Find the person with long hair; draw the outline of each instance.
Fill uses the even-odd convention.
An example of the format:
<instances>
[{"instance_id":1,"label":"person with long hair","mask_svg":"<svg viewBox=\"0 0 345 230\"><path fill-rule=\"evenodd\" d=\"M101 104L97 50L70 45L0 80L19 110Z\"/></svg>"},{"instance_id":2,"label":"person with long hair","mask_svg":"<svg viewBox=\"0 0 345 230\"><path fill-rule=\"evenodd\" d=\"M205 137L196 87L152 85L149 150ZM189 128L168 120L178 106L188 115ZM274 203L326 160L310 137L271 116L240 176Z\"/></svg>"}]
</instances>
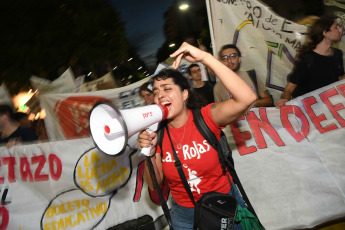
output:
<instances>
[{"instance_id":1,"label":"person with long hair","mask_svg":"<svg viewBox=\"0 0 345 230\"><path fill-rule=\"evenodd\" d=\"M179 71L171 69L164 69L152 78L152 83L155 103L166 106L168 110L167 122L162 143L162 150L157 143L157 133L144 131L139 134L137 144L140 149L152 145L151 157L146 159L152 161L157 179L160 184L166 178L171 191L172 199L171 221L174 229L193 229L194 213L194 206L184 187L174 164L174 158L172 154L172 143L176 150L196 203L203 194L212 191L223 193L230 193L231 183L231 175L227 172L223 173L217 152L205 139L195 126L192 110L201 106L195 99L187 80ZM234 121L244 113L256 99L256 96L248 85L237 75L210 54L184 42L180 48L170 56L175 59L172 68L177 69L182 58L192 62L200 62L211 69L232 95L232 99L219 103L212 103L202 107L201 112L203 118L208 126L219 140L222 128ZM146 163L144 178L150 190L155 190L153 180ZM239 204L245 208L244 201L238 198ZM171 144L166 129L169 129L172 142ZM236 186L234 186L235 195L239 196ZM241 229L239 224L235 225Z\"/></svg>"},{"instance_id":2,"label":"person with long hair","mask_svg":"<svg viewBox=\"0 0 345 230\"><path fill-rule=\"evenodd\" d=\"M332 83L344 78L343 55L342 51L339 49L331 47L334 43L340 41L342 34L342 26L341 26L338 18L332 15L328 15L322 17L318 20L309 28L307 41L300 49L296 57L297 60L293 70L289 77L287 86L285 88L281 96L281 99L276 102L276 107L284 106L287 101Z\"/></svg>"}]
</instances>

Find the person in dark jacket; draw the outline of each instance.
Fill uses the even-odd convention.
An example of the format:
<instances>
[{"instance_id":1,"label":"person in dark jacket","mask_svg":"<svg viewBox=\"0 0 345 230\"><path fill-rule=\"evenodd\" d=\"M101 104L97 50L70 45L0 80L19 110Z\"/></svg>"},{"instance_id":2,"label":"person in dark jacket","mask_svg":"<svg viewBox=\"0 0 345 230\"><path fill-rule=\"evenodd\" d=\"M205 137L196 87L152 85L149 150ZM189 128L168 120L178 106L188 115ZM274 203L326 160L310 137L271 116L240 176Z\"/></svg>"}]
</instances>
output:
<instances>
[{"instance_id":1,"label":"person in dark jacket","mask_svg":"<svg viewBox=\"0 0 345 230\"><path fill-rule=\"evenodd\" d=\"M6 144L7 149L15 145L20 144L24 142L32 142L36 141L38 137L35 134L31 128L22 127L18 121L15 118L14 112L10 106L6 104L1 104L0 107L0 145L5 144Z\"/></svg>"}]
</instances>

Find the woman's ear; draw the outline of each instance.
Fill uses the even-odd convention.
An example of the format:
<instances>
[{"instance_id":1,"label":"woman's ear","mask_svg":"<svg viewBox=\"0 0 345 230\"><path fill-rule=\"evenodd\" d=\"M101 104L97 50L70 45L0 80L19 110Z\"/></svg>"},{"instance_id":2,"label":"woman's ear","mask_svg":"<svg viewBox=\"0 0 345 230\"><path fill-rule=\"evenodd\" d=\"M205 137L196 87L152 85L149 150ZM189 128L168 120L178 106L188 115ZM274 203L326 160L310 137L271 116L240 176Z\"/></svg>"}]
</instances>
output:
<instances>
[{"instance_id":1,"label":"woman's ear","mask_svg":"<svg viewBox=\"0 0 345 230\"><path fill-rule=\"evenodd\" d=\"M188 99L189 95L189 93L187 89L184 89L182 93L183 100L184 102Z\"/></svg>"}]
</instances>

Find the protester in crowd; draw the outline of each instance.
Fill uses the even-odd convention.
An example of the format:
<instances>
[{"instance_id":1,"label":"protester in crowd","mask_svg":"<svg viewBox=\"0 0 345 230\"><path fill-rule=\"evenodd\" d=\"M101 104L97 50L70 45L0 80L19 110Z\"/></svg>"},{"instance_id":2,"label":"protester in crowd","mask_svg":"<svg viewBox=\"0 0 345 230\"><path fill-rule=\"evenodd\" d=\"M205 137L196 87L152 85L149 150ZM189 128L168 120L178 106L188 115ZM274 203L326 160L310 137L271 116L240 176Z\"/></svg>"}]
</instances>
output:
<instances>
[{"instance_id":1,"label":"protester in crowd","mask_svg":"<svg viewBox=\"0 0 345 230\"><path fill-rule=\"evenodd\" d=\"M253 104L252 107L264 107L273 106L273 100L268 90L259 77L256 77L255 70L245 71L240 71L241 57L241 53L237 46L231 44L227 44L222 47L219 52L219 58L221 62L234 72L244 80L256 94L258 98ZM233 96L225 87L222 82L217 82L214 88L214 94L215 102L222 102L227 100L233 97Z\"/></svg>"},{"instance_id":2,"label":"protester in crowd","mask_svg":"<svg viewBox=\"0 0 345 230\"><path fill-rule=\"evenodd\" d=\"M24 127L20 126L20 124L15 118L14 113L12 109L9 105L5 104L1 104L0 107L0 129L1 135L0 140L0 144L6 144L6 147L10 148L14 145L20 144L23 142L32 141L36 141L37 137L33 131L29 128Z\"/></svg>"},{"instance_id":3,"label":"protester in crowd","mask_svg":"<svg viewBox=\"0 0 345 230\"><path fill-rule=\"evenodd\" d=\"M15 112L14 114L15 120L17 120L20 124L22 127L29 128L33 128L33 122L29 119L29 115L27 113L21 112Z\"/></svg>"},{"instance_id":4,"label":"protester in crowd","mask_svg":"<svg viewBox=\"0 0 345 230\"><path fill-rule=\"evenodd\" d=\"M307 42L300 49L296 58L297 60L293 70L289 77L288 82L281 96L281 99L276 104L277 108L284 106L287 101L317 89L335 82L344 78L343 55L341 50L331 46L335 42L340 41L342 34L342 27L339 23L337 17L328 15L322 17L309 28Z\"/></svg>"},{"instance_id":5,"label":"protester in crowd","mask_svg":"<svg viewBox=\"0 0 345 230\"><path fill-rule=\"evenodd\" d=\"M210 82L206 81L202 81L202 76L200 68L198 64L192 63L188 68L188 72L190 77L193 81L192 90L196 92L198 94L205 99L207 104L212 103L214 102L213 87L213 86Z\"/></svg>"},{"instance_id":6,"label":"protester in crowd","mask_svg":"<svg viewBox=\"0 0 345 230\"><path fill-rule=\"evenodd\" d=\"M139 95L143 98L145 105L149 105L154 103L154 96L151 89L150 90L149 82L147 82L142 85L141 86L139 89Z\"/></svg>"},{"instance_id":7,"label":"protester in crowd","mask_svg":"<svg viewBox=\"0 0 345 230\"><path fill-rule=\"evenodd\" d=\"M205 140L193 123L193 115L191 109L198 108L198 101L194 101L194 93L190 88L187 80L179 71L170 69L164 69L153 77L152 82L155 103L167 106L169 113L167 119L167 124L164 134L162 145L162 150L157 144L157 134L144 131L139 134L137 144L139 148L149 147L152 143L151 157L146 159L152 161L156 174L157 179L159 183L166 177L171 190L172 200L172 208L171 213L173 229L193 229L194 211L194 205L183 186L176 169L174 163L171 144L166 129L169 129L173 144L178 153L185 174L188 181L191 170L194 177L198 177L198 183L193 184L198 188L193 187L192 191L195 201L199 200L203 194L211 191L215 191L223 193L230 193L231 184L228 178L232 176L228 173L223 174L217 151L213 147L205 146ZM241 116L256 99L255 95L248 85L231 70L220 62L210 54L184 42L181 47L170 56L175 59L173 64L173 68L177 69L182 58L192 62L200 62L212 69L216 75L226 88L233 96L233 100L229 100L215 104L213 103L201 108L201 113L206 123L214 133L219 140L221 129ZM155 190L153 182L146 163L144 177L150 190ZM198 146L206 151L201 154L192 154L192 146ZM235 186L233 186L240 205L246 207ZM240 227L237 223L235 227Z\"/></svg>"},{"instance_id":8,"label":"protester in crowd","mask_svg":"<svg viewBox=\"0 0 345 230\"><path fill-rule=\"evenodd\" d=\"M49 140L48 137L46 130L45 123L44 124L44 119L39 119L35 120L33 125L35 133L38 137L37 141L40 142L48 141Z\"/></svg>"}]
</instances>

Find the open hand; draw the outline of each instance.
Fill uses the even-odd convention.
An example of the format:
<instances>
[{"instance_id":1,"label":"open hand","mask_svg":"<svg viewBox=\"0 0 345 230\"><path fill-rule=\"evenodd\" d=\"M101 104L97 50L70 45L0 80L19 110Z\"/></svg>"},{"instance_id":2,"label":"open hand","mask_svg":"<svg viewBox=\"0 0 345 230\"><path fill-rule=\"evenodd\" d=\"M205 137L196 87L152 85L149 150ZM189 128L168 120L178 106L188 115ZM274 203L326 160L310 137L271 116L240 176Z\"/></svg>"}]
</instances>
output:
<instances>
[{"instance_id":1,"label":"open hand","mask_svg":"<svg viewBox=\"0 0 345 230\"><path fill-rule=\"evenodd\" d=\"M181 47L172 54L169 56L175 58L175 60L172 65L174 69L177 69L180 63L182 58L184 58L189 61L192 62L202 62L208 53L197 48L185 42L180 46Z\"/></svg>"}]
</instances>

